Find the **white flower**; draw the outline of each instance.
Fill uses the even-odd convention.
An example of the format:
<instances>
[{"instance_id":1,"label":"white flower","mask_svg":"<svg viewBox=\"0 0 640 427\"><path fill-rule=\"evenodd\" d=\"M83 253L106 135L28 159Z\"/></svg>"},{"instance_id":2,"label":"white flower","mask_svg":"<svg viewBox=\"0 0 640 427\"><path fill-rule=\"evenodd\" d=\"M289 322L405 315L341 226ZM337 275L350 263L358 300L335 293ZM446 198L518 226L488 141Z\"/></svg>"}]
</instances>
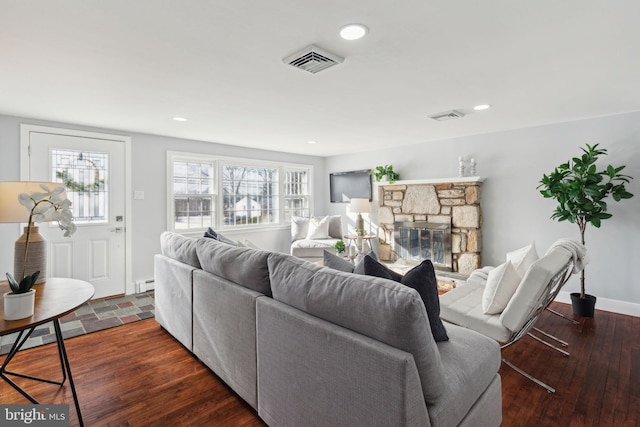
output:
<instances>
[{"instance_id":1,"label":"white flower","mask_svg":"<svg viewBox=\"0 0 640 427\"><path fill-rule=\"evenodd\" d=\"M71 235L76 231L76 227L73 221L73 216L71 210L71 201L63 196L65 190L63 186L57 186L52 192L46 185L42 184L40 186L44 192L21 193L18 197L20 204L26 207L30 214L29 223L29 227L34 223L48 221L58 221L59 228L65 231L65 238Z\"/></svg>"}]
</instances>

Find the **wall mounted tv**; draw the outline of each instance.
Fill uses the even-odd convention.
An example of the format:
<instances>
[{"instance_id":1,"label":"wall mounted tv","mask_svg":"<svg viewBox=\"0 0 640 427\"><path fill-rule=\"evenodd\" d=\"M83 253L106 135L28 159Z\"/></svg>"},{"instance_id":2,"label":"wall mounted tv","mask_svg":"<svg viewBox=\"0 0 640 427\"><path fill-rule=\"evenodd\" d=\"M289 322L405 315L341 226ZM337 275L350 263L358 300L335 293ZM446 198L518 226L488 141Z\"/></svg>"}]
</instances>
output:
<instances>
[{"instance_id":1,"label":"wall mounted tv","mask_svg":"<svg viewBox=\"0 0 640 427\"><path fill-rule=\"evenodd\" d=\"M370 170L364 170L330 173L330 201L333 203L347 203L353 198L360 198L372 200L372 184Z\"/></svg>"}]
</instances>

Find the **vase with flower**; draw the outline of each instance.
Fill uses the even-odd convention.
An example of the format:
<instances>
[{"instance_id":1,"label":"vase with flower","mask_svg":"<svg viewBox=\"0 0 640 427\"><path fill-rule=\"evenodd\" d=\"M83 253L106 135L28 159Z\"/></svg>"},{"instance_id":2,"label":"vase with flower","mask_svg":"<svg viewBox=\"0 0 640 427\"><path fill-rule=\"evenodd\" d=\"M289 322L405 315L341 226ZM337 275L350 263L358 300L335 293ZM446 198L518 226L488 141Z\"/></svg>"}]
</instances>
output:
<instances>
[{"instance_id":1,"label":"vase with flower","mask_svg":"<svg viewBox=\"0 0 640 427\"><path fill-rule=\"evenodd\" d=\"M66 197L64 185L57 184L52 190L46 184L40 184L41 191L33 191L29 193L20 193L18 197L19 204L27 209L28 221L23 234L16 242L16 251L14 265L14 275L6 273L11 291L4 294L5 320L16 320L32 316L34 311L35 293L33 285L46 281L46 242L38 232L37 222L57 221L59 228L65 231L65 237L71 236L76 230L71 209L71 202Z\"/></svg>"}]
</instances>

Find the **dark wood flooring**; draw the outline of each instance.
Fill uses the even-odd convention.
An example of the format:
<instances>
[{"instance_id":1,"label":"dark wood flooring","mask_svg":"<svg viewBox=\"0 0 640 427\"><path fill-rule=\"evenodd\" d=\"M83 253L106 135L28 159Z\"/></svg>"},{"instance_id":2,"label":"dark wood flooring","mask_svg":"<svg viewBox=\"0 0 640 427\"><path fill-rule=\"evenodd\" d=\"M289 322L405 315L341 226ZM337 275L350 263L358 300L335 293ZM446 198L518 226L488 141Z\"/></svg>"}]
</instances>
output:
<instances>
[{"instance_id":1,"label":"dark wood flooring","mask_svg":"<svg viewBox=\"0 0 640 427\"><path fill-rule=\"evenodd\" d=\"M153 318L67 340L66 344L86 426L264 426L255 412L156 323ZM640 426L640 318L598 311L594 319L581 319L579 326L546 312L538 324L541 328L569 342L570 357L564 357L529 338L525 339L502 353L509 360L557 389L557 393L550 394L503 364L500 372L503 383L503 426ZM55 378L60 376L55 345L48 345L21 352L10 367L16 371ZM45 403L70 403L71 426L78 425L69 388L18 380L33 394ZM25 399L2 381L0 388L0 403L26 403ZM553 308L570 316L572 307L554 302Z\"/></svg>"}]
</instances>

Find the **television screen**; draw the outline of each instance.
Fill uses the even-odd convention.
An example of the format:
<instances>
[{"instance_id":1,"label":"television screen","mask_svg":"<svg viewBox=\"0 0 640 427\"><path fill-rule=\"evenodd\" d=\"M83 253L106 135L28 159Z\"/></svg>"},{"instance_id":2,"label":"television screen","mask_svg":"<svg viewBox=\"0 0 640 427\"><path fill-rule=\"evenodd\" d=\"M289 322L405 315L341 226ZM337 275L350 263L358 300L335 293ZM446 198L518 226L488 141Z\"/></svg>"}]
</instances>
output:
<instances>
[{"instance_id":1,"label":"television screen","mask_svg":"<svg viewBox=\"0 0 640 427\"><path fill-rule=\"evenodd\" d=\"M330 201L333 203L347 203L353 198L360 198L372 200L372 184L370 170L366 170L332 173L330 175Z\"/></svg>"}]
</instances>

